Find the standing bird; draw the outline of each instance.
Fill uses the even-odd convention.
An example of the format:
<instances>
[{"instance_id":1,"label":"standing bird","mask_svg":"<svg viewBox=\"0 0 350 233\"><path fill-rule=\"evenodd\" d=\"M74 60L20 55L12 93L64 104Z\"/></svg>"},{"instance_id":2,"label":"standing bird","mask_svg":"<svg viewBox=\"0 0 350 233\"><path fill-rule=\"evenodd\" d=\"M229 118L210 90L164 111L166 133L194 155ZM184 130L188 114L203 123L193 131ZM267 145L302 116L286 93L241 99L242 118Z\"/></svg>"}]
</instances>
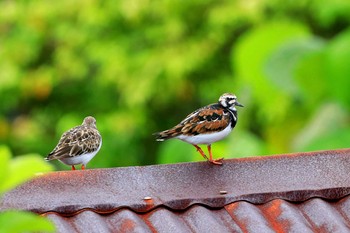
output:
<instances>
[{"instance_id":1,"label":"standing bird","mask_svg":"<svg viewBox=\"0 0 350 233\"><path fill-rule=\"evenodd\" d=\"M65 132L61 137L57 145L54 150L44 159L48 161L56 159L67 165L72 165L72 170L76 170L75 169L74 165L82 164L81 169L84 170L88 162L97 154L101 147L102 143L102 138L99 132L96 127L96 122L95 117L89 116L84 119L82 124L71 129Z\"/></svg>"},{"instance_id":2,"label":"standing bird","mask_svg":"<svg viewBox=\"0 0 350 233\"><path fill-rule=\"evenodd\" d=\"M226 93L220 96L218 103L210 104L195 111L190 114L177 125L170 129L161 132L155 133L157 141L162 141L173 138L176 138L191 144L196 147L197 151L206 159L213 164L222 165L223 158L217 159L212 159L211 145L212 143L223 139L230 133L237 123L237 111L236 106L244 107L238 102L236 96L230 93ZM209 154L209 159L198 145L199 144L206 144Z\"/></svg>"}]
</instances>

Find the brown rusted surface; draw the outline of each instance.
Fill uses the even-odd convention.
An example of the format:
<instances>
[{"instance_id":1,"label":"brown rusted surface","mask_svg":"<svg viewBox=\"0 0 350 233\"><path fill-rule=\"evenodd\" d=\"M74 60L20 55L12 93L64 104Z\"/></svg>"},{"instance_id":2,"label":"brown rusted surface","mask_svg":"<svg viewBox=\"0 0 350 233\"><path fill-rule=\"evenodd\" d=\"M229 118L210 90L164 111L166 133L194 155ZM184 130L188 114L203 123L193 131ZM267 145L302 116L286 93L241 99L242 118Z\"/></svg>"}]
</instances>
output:
<instances>
[{"instance_id":1,"label":"brown rusted surface","mask_svg":"<svg viewBox=\"0 0 350 233\"><path fill-rule=\"evenodd\" d=\"M58 232L255 232L263 233L266 232L311 232L349 232L350 228L349 224L350 214L349 208L350 198L346 197L339 200L329 202L320 198L312 198L306 201L299 203L293 203L279 199L273 200L264 204L254 204L243 201L240 201L226 205L225 208L214 209L204 206L196 204L183 211L175 211L163 207L159 207L145 214L137 213L128 209L121 209L108 215L103 215L87 210L67 218L54 213L47 213L45 216L52 220L56 224Z\"/></svg>"},{"instance_id":2,"label":"brown rusted surface","mask_svg":"<svg viewBox=\"0 0 350 233\"><path fill-rule=\"evenodd\" d=\"M225 160L223 166L214 166L205 162L175 164L77 171L54 172L36 178L5 194L0 203L0 210L15 208L33 211L52 219L58 227L59 232L77 231L82 232L109 232L112 228L125 231L160 232L316 232L344 232L349 231L350 211L350 149L324 151L264 157L255 157Z\"/></svg>"}]
</instances>

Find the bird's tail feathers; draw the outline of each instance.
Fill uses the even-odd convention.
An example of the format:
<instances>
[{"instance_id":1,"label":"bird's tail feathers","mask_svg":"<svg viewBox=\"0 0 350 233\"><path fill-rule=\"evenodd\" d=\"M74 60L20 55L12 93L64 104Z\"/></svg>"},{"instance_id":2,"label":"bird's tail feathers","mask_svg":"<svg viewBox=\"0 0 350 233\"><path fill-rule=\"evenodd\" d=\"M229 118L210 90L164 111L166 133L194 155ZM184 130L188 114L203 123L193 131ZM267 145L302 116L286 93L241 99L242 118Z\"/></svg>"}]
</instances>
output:
<instances>
[{"instance_id":1,"label":"bird's tail feathers","mask_svg":"<svg viewBox=\"0 0 350 233\"><path fill-rule=\"evenodd\" d=\"M174 128L172 129L167 130L160 132L155 133L152 135L155 135L156 139L156 141L164 141L175 137L179 135L179 132Z\"/></svg>"}]
</instances>

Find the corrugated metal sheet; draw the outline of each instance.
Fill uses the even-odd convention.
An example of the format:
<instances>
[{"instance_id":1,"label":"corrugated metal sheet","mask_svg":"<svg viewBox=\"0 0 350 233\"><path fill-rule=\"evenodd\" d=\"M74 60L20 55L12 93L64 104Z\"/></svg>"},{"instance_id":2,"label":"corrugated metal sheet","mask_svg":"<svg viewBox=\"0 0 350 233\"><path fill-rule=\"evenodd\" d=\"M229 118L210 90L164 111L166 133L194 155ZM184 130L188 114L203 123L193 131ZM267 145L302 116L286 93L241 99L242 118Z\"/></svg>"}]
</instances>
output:
<instances>
[{"instance_id":1,"label":"corrugated metal sheet","mask_svg":"<svg viewBox=\"0 0 350 233\"><path fill-rule=\"evenodd\" d=\"M223 166L214 166L205 162L106 169L96 169L81 171L70 171L49 173L26 183L5 195L0 204L0 211L12 208L29 210L46 216L56 223L59 232L350 232L350 198L350 149L313 152L266 157L256 157L226 160Z\"/></svg>"},{"instance_id":2,"label":"corrugated metal sheet","mask_svg":"<svg viewBox=\"0 0 350 233\"><path fill-rule=\"evenodd\" d=\"M147 213L141 214L128 209L122 209L110 214L100 214L90 210L85 210L77 214L70 217L64 217L55 213L47 213L46 216L52 220L58 227L58 232L170 232L256 232L260 233L269 232L294 232L298 233L317 232L350 232L349 220L350 218L350 199L346 197L335 202L333 201L329 202L319 198L313 198L298 204L283 200L278 199L262 204L257 205L244 201L240 201L227 205L223 208L215 209L198 204L194 205L183 211L174 211L163 207L159 207Z\"/></svg>"}]
</instances>

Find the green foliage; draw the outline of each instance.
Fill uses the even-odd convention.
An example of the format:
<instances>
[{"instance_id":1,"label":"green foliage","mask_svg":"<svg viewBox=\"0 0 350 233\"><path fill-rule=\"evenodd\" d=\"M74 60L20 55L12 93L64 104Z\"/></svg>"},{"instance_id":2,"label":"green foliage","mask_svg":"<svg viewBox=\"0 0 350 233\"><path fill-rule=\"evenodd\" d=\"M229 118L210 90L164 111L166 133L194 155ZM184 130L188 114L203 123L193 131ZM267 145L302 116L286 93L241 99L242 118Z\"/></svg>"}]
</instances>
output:
<instances>
[{"instance_id":1,"label":"green foliage","mask_svg":"<svg viewBox=\"0 0 350 233\"><path fill-rule=\"evenodd\" d=\"M11 211L7 211L0 214L0 231L3 232L13 233L34 232L55 232L55 228L53 224L48 220L33 213L27 212Z\"/></svg>"},{"instance_id":2,"label":"green foliage","mask_svg":"<svg viewBox=\"0 0 350 233\"><path fill-rule=\"evenodd\" d=\"M237 67L237 73L242 83L250 84L252 91L252 96L255 100L257 105L265 107L257 109L265 123L269 123L281 120L286 117L287 111L290 107L289 94L292 90L293 86L293 79L287 75L291 75L288 69L293 61L288 53L284 52L283 56L279 56L278 59L271 60L273 52L281 46L286 44L294 40L299 40L308 36L308 33L304 26L293 23L285 22L274 22L257 28L244 36L234 52L232 60ZM281 57L288 61L288 66L281 66ZM288 77L280 77L284 74ZM283 68L283 72L277 72L282 70ZM280 107L276 108L277 104Z\"/></svg>"},{"instance_id":3,"label":"green foliage","mask_svg":"<svg viewBox=\"0 0 350 233\"><path fill-rule=\"evenodd\" d=\"M337 100L349 109L350 103L350 96L348 87L350 86L350 67L348 62L350 58L350 48L349 44L350 36L350 29L345 31L339 35L332 41L331 41L327 50L325 60L327 76L327 82L329 89L331 95Z\"/></svg>"},{"instance_id":4,"label":"green foliage","mask_svg":"<svg viewBox=\"0 0 350 233\"><path fill-rule=\"evenodd\" d=\"M0 181L4 182L4 181L7 177L7 173L9 169L8 168L11 156L11 154L9 150L6 146L0 146ZM1 182L0 188L0 192L3 191L5 190L1 188L2 183Z\"/></svg>"},{"instance_id":5,"label":"green foliage","mask_svg":"<svg viewBox=\"0 0 350 233\"><path fill-rule=\"evenodd\" d=\"M43 161L39 155L32 154L26 155L22 155L14 159L11 159L12 155L7 147L3 145L0 145L0 198L2 193L9 190L33 177L38 173L52 171L53 167ZM46 219L35 214L28 212L11 210L9 211L0 212L0 232L9 232L13 233L20 232L54 232L55 230L53 223Z\"/></svg>"},{"instance_id":6,"label":"green foliage","mask_svg":"<svg viewBox=\"0 0 350 233\"><path fill-rule=\"evenodd\" d=\"M41 158L40 155L34 154L30 154L22 156L13 159L9 165L4 181L2 183L0 191L3 190L9 189L23 182L32 177L36 174L43 172L52 171L52 167Z\"/></svg>"},{"instance_id":7,"label":"green foliage","mask_svg":"<svg viewBox=\"0 0 350 233\"><path fill-rule=\"evenodd\" d=\"M7 191L24 182L36 175L38 173L47 172L53 170L52 166L44 161L40 156L41 155L33 154L22 155L13 159L11 159L12 156L9 150L6 146L2 145L0 148L0 180L0 193Z\"/></svg>"},{"instance_id":8,"label":"green foliage","mask_svg":"<svg viewBox=\"0 0 350 233\"><path fill-rule=\"evenodd\" d=\"M193 146L176 142L156 143L151 133L172 127L193 110L213 102L224 92L234 92L246 107L239 110L239 124L229 138L212 146L216 158L222 155L226 158L325 148L324 140L335 141L337 136L343 138L332 144L327 144L327 150L347 146L346 141L350 133L342 127L349 122L350 93L347 89L349 85L349 46L350 5L347 0L245 1L143 1L73 1L63 0L56 3L37 1L1 1L0 6L3 12L0 16L0 113L0 143L6 144L16 154L38 153L43 157L51 151L64 131L81 123L85 116L94 115L103 138L103 145L99 154L88 164L88 168L138 165L198 160L202 159ZM328 106L341 110L342 117L334 117L331 125L319 113L327 112ZM59 169L71 169L57 162L51 162Z\"/></svg>"}]
</instances>

